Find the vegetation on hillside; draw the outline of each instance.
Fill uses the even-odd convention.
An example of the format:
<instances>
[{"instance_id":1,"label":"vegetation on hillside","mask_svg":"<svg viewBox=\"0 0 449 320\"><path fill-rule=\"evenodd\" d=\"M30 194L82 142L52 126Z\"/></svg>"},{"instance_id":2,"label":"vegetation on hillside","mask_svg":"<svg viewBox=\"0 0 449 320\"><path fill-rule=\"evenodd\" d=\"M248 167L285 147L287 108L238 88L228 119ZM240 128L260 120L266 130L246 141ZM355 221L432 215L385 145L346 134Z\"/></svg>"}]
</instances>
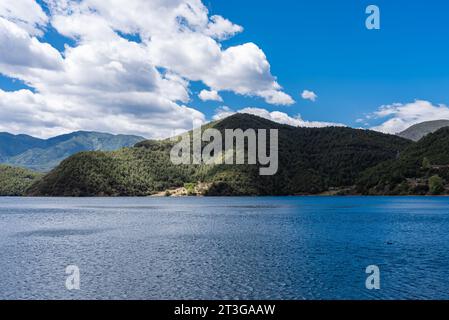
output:
<instances>
[{"instance_id":1,"label":"vegetation on hillside","mask_svg":"<svg viewBox=\"0 0 449 320\"><path fill-rule=\"evenodd\" d=\"M2 165L0 165L0 196L20 196L24 195L27 189L35 182L43 175L26 169L18 168Z\"/></svg>"},{"instance_id":2,"label":"vegetation on hillside","mask_svg":"<svg viewBox=\"0 0 449 320\"><path fill-rule=\"evenodd\" d=\"M370 131L339 127L323 128L299 128L280 124L248 114L237 114L223 120L206 125L222 131L226 129L279 129L279 170L275 176L260 176L258 165L173 165L168 157L173 144L170 140L158 141L146 141L138 144L134 147L111 152L85 152L79 153L65 160L55 169L32 186L28 192L32 195L69 196L96 196L100 195L119 196L143 196L202 182L210 185L206 195L273 195L314 194L326 191L332 188L353 186L361 172L384 161L396 159L400 152L411 145L411 141L398 137Z\"/></svg>"},{"instance_id":3,"label":"vegetation on hillside","mask_svg":"<svg viewBox=\"0 0 449 320\"><path fill-rule=\"evenodd\" d=\"M449 128L445 127L434 133L428 135L416 143L411 145L402 153L398 159L384 162L367 170L357 182L357 190L364 194L385 194L389 195L430 194L436 194L448 193L447 186L449 179Z\"/></svg>"}]
</instances>

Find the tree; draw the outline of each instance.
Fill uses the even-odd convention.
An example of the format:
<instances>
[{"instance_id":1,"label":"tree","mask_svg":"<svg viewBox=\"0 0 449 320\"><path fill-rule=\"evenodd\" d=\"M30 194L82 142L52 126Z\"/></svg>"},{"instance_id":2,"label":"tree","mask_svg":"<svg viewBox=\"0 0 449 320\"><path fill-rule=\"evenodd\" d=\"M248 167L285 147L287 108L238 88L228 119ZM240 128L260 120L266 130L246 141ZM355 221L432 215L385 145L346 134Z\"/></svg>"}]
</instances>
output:
<instances>
[{"instance_id":1,"label":"tree","mask_svg":"<svg viewBox=\"0 0 449 320\"><path fill-rule=\"evenodd\" d=\"M431 164L428 158L426 157L425 156L422 162L422 168L427 169L429 169L431 166Z\"/></svg>"},{"instance_id":2,"label":"tree","mask_svg":"<svg viewBox=\"0 0 449 320\"><path fill-rule=\"evenodd\" d=\"M429 189L432 194L436 195L441 194L444 190L444 182L442 178L437 175L435 175L429 178Z\"/></svg>"}]
</instances>

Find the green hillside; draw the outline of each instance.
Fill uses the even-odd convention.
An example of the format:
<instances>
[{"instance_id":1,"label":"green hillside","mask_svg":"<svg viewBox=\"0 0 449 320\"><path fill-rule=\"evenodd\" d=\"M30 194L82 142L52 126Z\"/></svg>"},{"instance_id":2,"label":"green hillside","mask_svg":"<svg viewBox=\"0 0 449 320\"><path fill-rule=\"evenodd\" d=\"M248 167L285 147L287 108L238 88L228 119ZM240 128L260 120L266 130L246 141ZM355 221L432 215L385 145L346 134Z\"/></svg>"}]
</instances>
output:
<instances>
[{"instance_id":1,"label":"green hillside","mask_svg":"<svg viewBox=\"0 0 449 320\"><path fill-rule=\"evenodd\" d=\"M280 124L248 114L237 114L220 121L211 123L206 127L213 127L223 132L227 129L279 129L279 170L275 176L260 176L258 165L175 165L170 162L169 155L173 142L167 141L146 141L138 144L134 147L111 152L85 152L79 153L65 160L54 170L33 185L29 192L31 195L70 196L86 196L107 195L116 196L147 195L200 182L209 184L207 195L267 195L314 194L327 191L331 188L352 187L362 171L390 159L395 159L402 150L411 145L411 141L398 137L370 131L339 127L325 128L298 128Z\"/></svg>"},{"instance_id":2,"label":"green hillside","mask_svg":"<svg viewBox=\"0 0 449 320\"><path fill-rule=\"evenodd\" d=\"M449 127L446 127L428 135L415 144L406 149L397 160L384 162L366 171L357 182L357 189L364 194L389 194L393 195L400 194L404 195L411 194L439 194L448 193L447 184L449 181ZM440 178L444 188L437 190L433 190L433 185L432 181L438 180L438 176Z\"/></svg>"},{"instance_id":3,"label":"green hillside","mask_svg":"<svg viewBox=\"0 0 449 320\"><path fill-rule=\"evenodd\" d=\"M24 195L26 190L35 182L43 175L26 169L10 167L11 166L0 165L0 196L19 196Z\"/></svg>"}]
</instances>

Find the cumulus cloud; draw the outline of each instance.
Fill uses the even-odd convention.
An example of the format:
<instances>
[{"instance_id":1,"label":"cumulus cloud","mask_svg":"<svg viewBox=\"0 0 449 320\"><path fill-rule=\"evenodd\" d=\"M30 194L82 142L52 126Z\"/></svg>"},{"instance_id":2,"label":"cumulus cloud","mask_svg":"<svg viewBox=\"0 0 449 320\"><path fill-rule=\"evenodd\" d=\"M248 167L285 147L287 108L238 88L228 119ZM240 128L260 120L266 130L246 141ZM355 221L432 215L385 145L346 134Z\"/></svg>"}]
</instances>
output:
<instances>
[{"instance_id":1,"label":"cumulus cloud","mask_svg":"<svg viewBox=\"0 0 449 320\"><path fill-rule=\"evenodd\" d=\"M306 100L309 100L315 102L318 97L313 91L305 90L304 90L301 95L302 98Z\"/></svg>"},{"instance_id":2,"label":"cumulus cloud","mask_svg":"<svg viewBox=\"0 0 449 320\"><path fill-rule=\"evenodd\" d=\"M209 91L207 90L203 90L199 93L198 97L203 101L217 101L222 102L223 100L221 96L219 95L217 91L213 90Z\"/></svg>"},{"instance_id":3,"label":"cumulus cloud","mask_svg":"<svg viewBox=\"0 0 449 320\"><path fill-rule=\"evenodd\" d=\"M271 74L270 65L263 51L253 43L246 43L224 49L219 42L243 31L242 27L218 15L211 16L201 0L44 0L48 9L48 16L35 0L15 0L0 3L0 74L22 81L32 89L12 92L0 91L0 131L22 132L44 136L82 129L140 134L149 137L166 137L174 130L189 129L193 120L206 121L202 113L187 105L191 100L190 81L201 81L209 88L202 93L203 99L220 101L219 91L228 91L241 95L264 98L269 104L288 105L294 102L288 94L284 93L275 76ZM39 37L52 27L60 34L73 40L61 53Z\"/></svg>"},{"instance_id":4,"label":"cumulus cloud","mask_svg":"<svg viewBox=\"0 0 449 320\"><path fill-rule=\"evenodd\" d=\"M154 101L155 104L166 103L159 110L149 112L147 116L141 115L135 111L127 113L113 112L107 112L107 108L119 110L124 103L134 104L135 108L144 103L142 108L147 109L147 103L152 99L145 97L130 97L126 100L121 100L114 102L114 99L124 99L119 95L110 97L106 104L111 104L104 107L98 107L92 108L90 104L81 104L87 101L79 100L63 101L66 96L52 95L44 95L26 90L22 90L11 92L0 90L0 132L24 133L41 137L50 137L63 133L82 129L94 131L117 132L125 132L155 138L169 137L176 130L191 128L193 119L201 122L205 121L204 115L196 110L167 101Z\"/></svg>"},{"instance_id":5,"label":"cumulus cloud","mask_svg":"<svg viewBox=\"0 0 449 320\"><path fill-rule=\"evenodd\" d=\"M159 65L174 71L193 81L201 81L213 90L218 91L230 91L242 95L263 97L267 103L279 105L290 105L294 103L293 99L282 91L280 86L270 71L270 66L263 51L252 42L222 50L220 45L213 39L202 34L189 33L187 34L179 34L173 37L153 37L149 48L152 59Z\"/></svg>"},{"instance_id":6,"label":"cumulus cloud","mask_svg":"<svg viewBox=\"0 0 449 320\"><path fill-rule=\"evenodd\" d=\"M43 33L42 28L48 23L48 18L40 6L36 2L35 0L17 0L13 1L0 1L0 17L10 20L25 30L32 35L40 35Z\"/></svg>"},{"instance_id":7,"label":"cumulus cloud","mask_svg":"<svg viewBox=\"0 0 449 320\"><path fill-rule=\"evenodd\" d=\"M401 132L413 125L426 121L449 119L449 107L445 105L435 105L428 101L421 100L417 100L413 102L404 104L400 103L396 103L394 104L381 106L376 112L369 116L370 119L387 119L381 124L371 128L373 130L393 134Z\"/></svg>"},{"instance_id":8,"label":"cumulus cloud","mask_svg":"<svg viewBox=\"0 0 449 320\"><path fill-rule=\"evenodd\" d=\"M48 44L40 42L36 37L32 36L26 31L14 23L0 17L0 72L10 75L21 77L19 74L26 74L31 71L27 68L52 69L57 69L62 67L62 58L58 51Z\"/></svg>"},{"instance_id":9,"label":"cumulus cloud","mask_svg":"<svg viewBox=\"0 0 449 320\"><path fill-rule=\"evenodd\" d=\"M250 107L235 111L228 107L224 106L216 110L216 112L214 116L214 120L219 120L227 117L233 114L238 113L245 113L255 115L272 121L297 127L313 127L320 128L318 127L339 126L346 126L343 124L326 122L314 121L307 121L302 119L301 115L297 115L292 117L287 114L283 112L275 111L271 112L265 109L261 108Z\"/></svg>"}]
</instances>

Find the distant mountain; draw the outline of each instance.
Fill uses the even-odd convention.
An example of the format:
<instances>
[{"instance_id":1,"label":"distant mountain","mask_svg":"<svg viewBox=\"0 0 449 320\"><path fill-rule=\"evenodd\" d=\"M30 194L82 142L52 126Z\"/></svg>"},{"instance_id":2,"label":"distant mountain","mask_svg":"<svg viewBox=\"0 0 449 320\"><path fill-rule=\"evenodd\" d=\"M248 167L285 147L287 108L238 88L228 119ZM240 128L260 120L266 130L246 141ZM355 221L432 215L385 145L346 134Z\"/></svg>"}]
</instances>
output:
<instances>
[{"instance_id":1,"label":"distant mountain","mask_svg":"<svg viewBox=\"0 0 449 320\"><path fill-rule=\"evenodd\" d=\"M6 161L9 157L17 155L28 150L32 148L39 148L45 146L45 140L40 139L36 138L26 135L13 135L8 133L0 132L0 162Z\"/></svg>"},{"instance_id":2,"label":"distant mountain","mask_svg":"<svg viewBox=\"0 0 449 320\"><path fill-rule=\"evenodd\" d=\"M357 183L357 187L358 191L364 194L401 195L449 194L449 127L444 127L433 133L429 134L403 151L399 158L395 160L389 160L365 171L361 176ZM440 186L439 190L435 190L435 181L439 181Z\"/></svg>"},{"instance_id":3,"label":"distant mountain","mask_svg":"<svg viewBox=\"0 0 449 320\"><path fill-rule=\"evenodd\" d=\"M182 187L193 192L201 185L206 195L273 195L316 194L339 188L352 187L363 171L385 161L394 159L406 148L413 144L411 141L395 136L372 131L338 127L318 128L299 128L273 122L256 116L245 114L235 114L225 119L207 124L204 128L212 127L224 132L225 129L279 129L279 171L273 176L260 176L258 165L173 165L169 156L173 143L169 140L140 142L135 147L111 152L83 152L75 154L62 162L59 166L39 180L29 189L28 194L36 196L143 196L171 190Z\"/></svg>"},{"instance_id":4,"label":"distant mountain","mask_svg":"<svg viewBox=\"0 0 449 320\"><path fill-rule=\"evenodd\" d=\"M104 133L79 131L68 134L62 135L48 139L40 139L25 135L14 135L7 133L0 133L0 163L14 166L21 167L43 172L49 171L55 167L64 159L78 152L85 151L110 151L125 147L129 147L143 140L143 137L127 135L115 135Z\"/></svg>"},{"instance_id":5,"label":"distant mountain","mask_svg":"<svg viewBox=\"0 0 449 320\"><path fill-rule=\"evenodd\" d=\"M449 126L449 120L437 120L435 121L429 121L420 123L412 126L400 133L398 135L404 138L409 139L414 141L418 141L425 136L438 130L444 127Z\"/></svg>"}]
</instances>

